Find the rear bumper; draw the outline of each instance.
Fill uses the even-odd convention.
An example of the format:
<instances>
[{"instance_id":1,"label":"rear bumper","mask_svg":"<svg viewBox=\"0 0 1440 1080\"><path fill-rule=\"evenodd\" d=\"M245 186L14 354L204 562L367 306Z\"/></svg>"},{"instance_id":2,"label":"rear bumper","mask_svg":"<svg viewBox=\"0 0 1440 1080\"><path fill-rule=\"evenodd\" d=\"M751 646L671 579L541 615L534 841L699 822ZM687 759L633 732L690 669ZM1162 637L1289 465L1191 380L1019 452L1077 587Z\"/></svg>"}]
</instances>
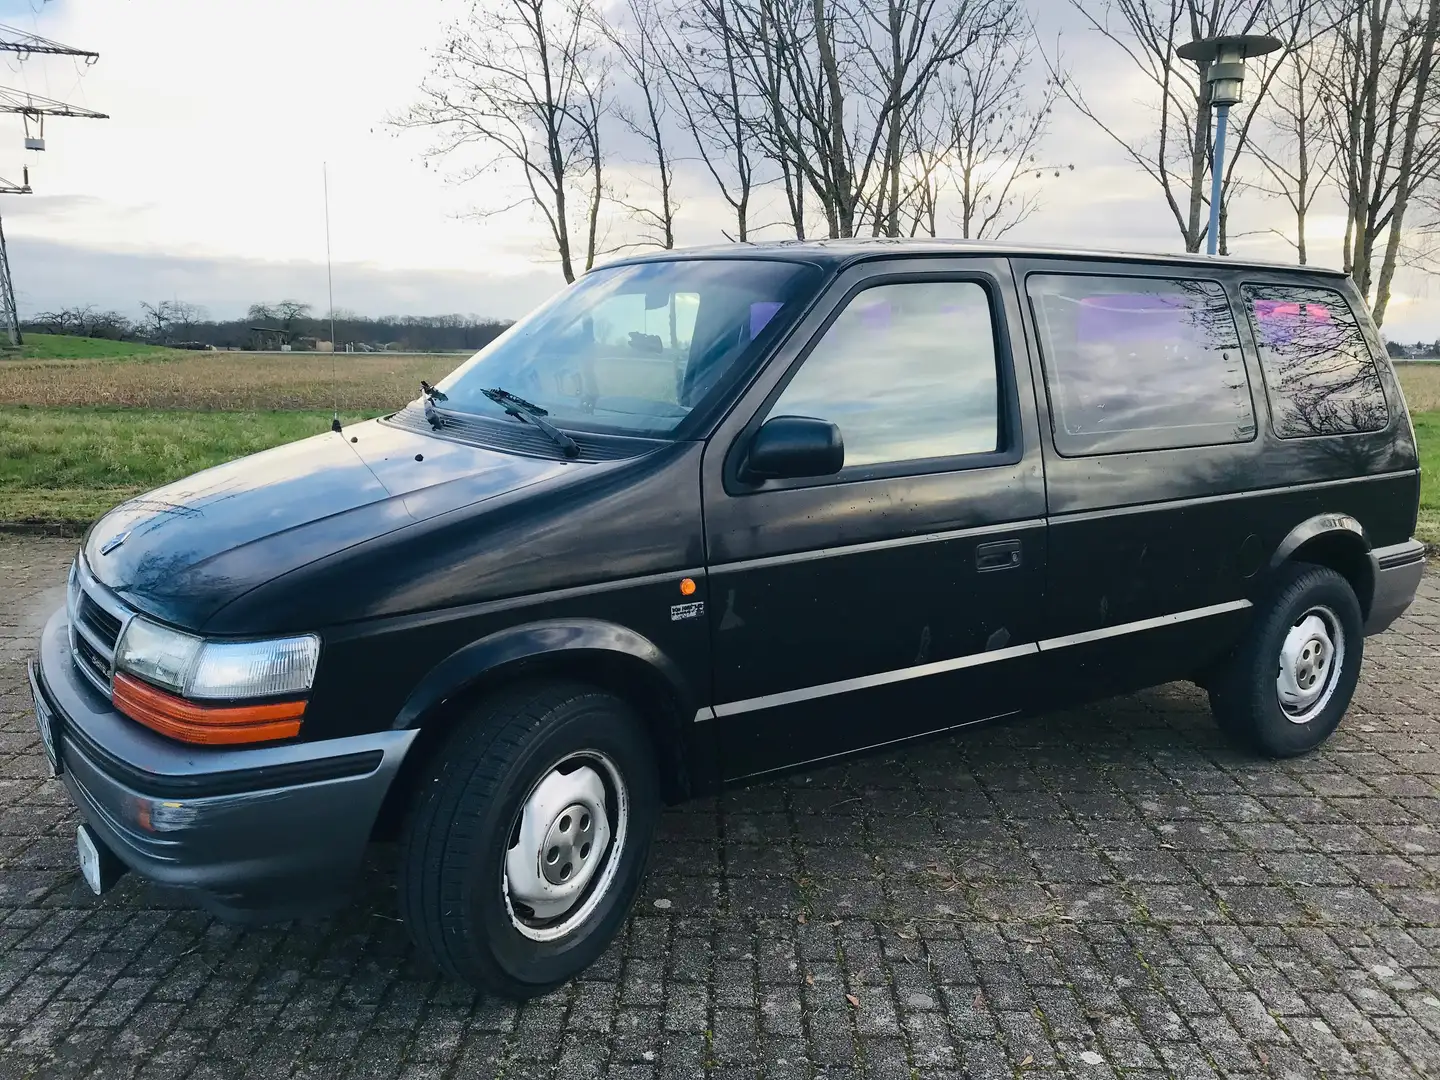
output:
<instances>
[{"instance_id":1,"label":"rear bumper","mask_svg":"<svg viewBox=\"0 0 1440 1080\"><path fill-rule=\"evenodd\" d=\"M239 921L267 921L320 913L343 904L361 864L377 814L415 731L388 731L341 739L238 750L183 745L161 737L122 716L76 669L71 659L67 619L61 609L47 623L31 678L47 709L59 719L51 725L62 779L79 811L98 838L131 870L159 884L190 890L201 905L221 917Z\"/></svg>"},{"instance_id":2,"label":"rear bumper","mask_svg":"<svg viewBox=\"0 0 1440 1080\"><path fill-rule=\"evenodd\" d=\"M1413 539L1400 544L1373 549L1370 554L1374 575L1375 588L1364 632L1368 635L1378 634L1388 628L1413 602L1425 568L1425 544Z\"/></svg>"}]
</instances>

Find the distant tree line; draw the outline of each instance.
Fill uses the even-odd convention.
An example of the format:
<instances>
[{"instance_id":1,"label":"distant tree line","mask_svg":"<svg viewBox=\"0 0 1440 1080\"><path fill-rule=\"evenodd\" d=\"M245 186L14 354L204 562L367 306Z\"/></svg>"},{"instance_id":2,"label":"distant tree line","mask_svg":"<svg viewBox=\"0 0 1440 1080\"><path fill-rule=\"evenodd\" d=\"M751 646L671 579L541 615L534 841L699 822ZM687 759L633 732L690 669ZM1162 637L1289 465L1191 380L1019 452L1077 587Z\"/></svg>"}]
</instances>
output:
<instances>
[{"instance_id":1,"label":"distant tree line","mask_svg":"<svg viewBox=\"0 0 1440 1080\"><path fill-rule=\"evenodd\" d=\"M1402 343L1395 341L1387 341L1387 349L1390 356L1395 359L1440 359L1440 341L1427 342L1419 341L1409 344Z\"/></svg>"},{"instance_id":2,"label":"distant tree line","mask_svg":"<svg viewBox=\"0 0 1440 1080\"><path fill-rule=\"evenodd\" d=\"M331 318L315 316L311 305L291 299L251 305L244 319L213 320L202 306L176 300L140 304L141 315L137 320L120 312L83 305L39 313L22 323L22 331L65 334L193 348L242 349L272 349L284 344L294 349L314 348L318 342L331 340ZM333 318L335 349L340 350L470 351L479 349L499 335L510 322L472 315L400 316L372 317L337 309Z\"/></svg>"}]
</instances>

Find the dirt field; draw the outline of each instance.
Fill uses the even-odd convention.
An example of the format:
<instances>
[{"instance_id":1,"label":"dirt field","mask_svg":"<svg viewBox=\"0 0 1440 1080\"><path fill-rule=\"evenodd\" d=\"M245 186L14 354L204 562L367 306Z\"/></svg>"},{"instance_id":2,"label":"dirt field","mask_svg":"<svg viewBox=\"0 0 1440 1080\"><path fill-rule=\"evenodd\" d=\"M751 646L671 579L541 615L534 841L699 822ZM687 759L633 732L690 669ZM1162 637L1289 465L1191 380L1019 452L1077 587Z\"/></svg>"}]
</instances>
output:
<instances>
[{"instance_id":1,"label":"dirt field","mask_svg":"<svg viewBox=\"0 0 1440 1080\"><path fill-rule=\"evenodd\" d=\"M342 412L395 408L418 395L421 378L434 382L467 359L459 354L257 354L222 352L196 352L121 359L4 361L0 368L0 405L96 406L214 411L327 409L333 406L332 369Z\"/></svg>"},{"instance_id":2,"label":"dirt field","mask_svg":"<svg viewBox=\"0 0 1440 1080\"><path fill-rule=\"evenodd\" d=\"M1407 406L1412 414L1440 410L1440 363L1403 363L1396 365L1396 371L1405 393Z\"/></svg>"}]
</instances>

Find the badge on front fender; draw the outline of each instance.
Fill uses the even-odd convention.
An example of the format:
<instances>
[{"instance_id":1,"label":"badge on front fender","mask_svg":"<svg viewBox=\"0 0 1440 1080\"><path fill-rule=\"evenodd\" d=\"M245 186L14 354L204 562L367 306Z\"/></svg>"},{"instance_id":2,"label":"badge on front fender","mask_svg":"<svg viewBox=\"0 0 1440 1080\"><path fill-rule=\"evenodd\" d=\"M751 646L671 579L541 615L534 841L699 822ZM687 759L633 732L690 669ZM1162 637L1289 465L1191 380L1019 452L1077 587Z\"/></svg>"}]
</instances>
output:
<instances>
[{"instance_id":1,"label":"badge on front fender","mask_svg":"<svg viewBox=\"0 0 1440 1080\"><path fill-rule=\"evenodd\" d=\"M670 616L672 621L681 621L699 618L704 614L704 601L673 605L670 609Z\"/></svg>"}]
</instances>

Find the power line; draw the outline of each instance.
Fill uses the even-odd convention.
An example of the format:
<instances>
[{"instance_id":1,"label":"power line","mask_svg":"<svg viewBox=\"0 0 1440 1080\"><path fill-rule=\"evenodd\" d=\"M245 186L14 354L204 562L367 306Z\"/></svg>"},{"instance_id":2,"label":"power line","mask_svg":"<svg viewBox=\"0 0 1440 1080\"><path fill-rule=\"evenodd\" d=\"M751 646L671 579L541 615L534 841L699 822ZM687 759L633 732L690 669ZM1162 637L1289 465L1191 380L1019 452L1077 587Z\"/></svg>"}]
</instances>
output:
<instances>
[{"instance_id":1,"label":"power line","mask_svg":"<svg viewBox=\"0 0 1440 1080\"><path fill-rule=\"evenodd\" d=\"M5 87L0 87L0 113L15 113L35 118L47 115L99 119L109 119L108 115L103 113L66 103L40 95Z\"/></svg>"},{"instance_id":2,"label":"power line","mask_svg":"<svg viewBox=\"0 0 1440 1080\"><path fill-rule=\"evenodd\" d=\"M31 54L65 55L85 58L87 65L95 63L99 57L98 52L71 47L36 34L0 23L0 51L9 51L21 54L21 60Z\"/></svg>"}]
</instances>

